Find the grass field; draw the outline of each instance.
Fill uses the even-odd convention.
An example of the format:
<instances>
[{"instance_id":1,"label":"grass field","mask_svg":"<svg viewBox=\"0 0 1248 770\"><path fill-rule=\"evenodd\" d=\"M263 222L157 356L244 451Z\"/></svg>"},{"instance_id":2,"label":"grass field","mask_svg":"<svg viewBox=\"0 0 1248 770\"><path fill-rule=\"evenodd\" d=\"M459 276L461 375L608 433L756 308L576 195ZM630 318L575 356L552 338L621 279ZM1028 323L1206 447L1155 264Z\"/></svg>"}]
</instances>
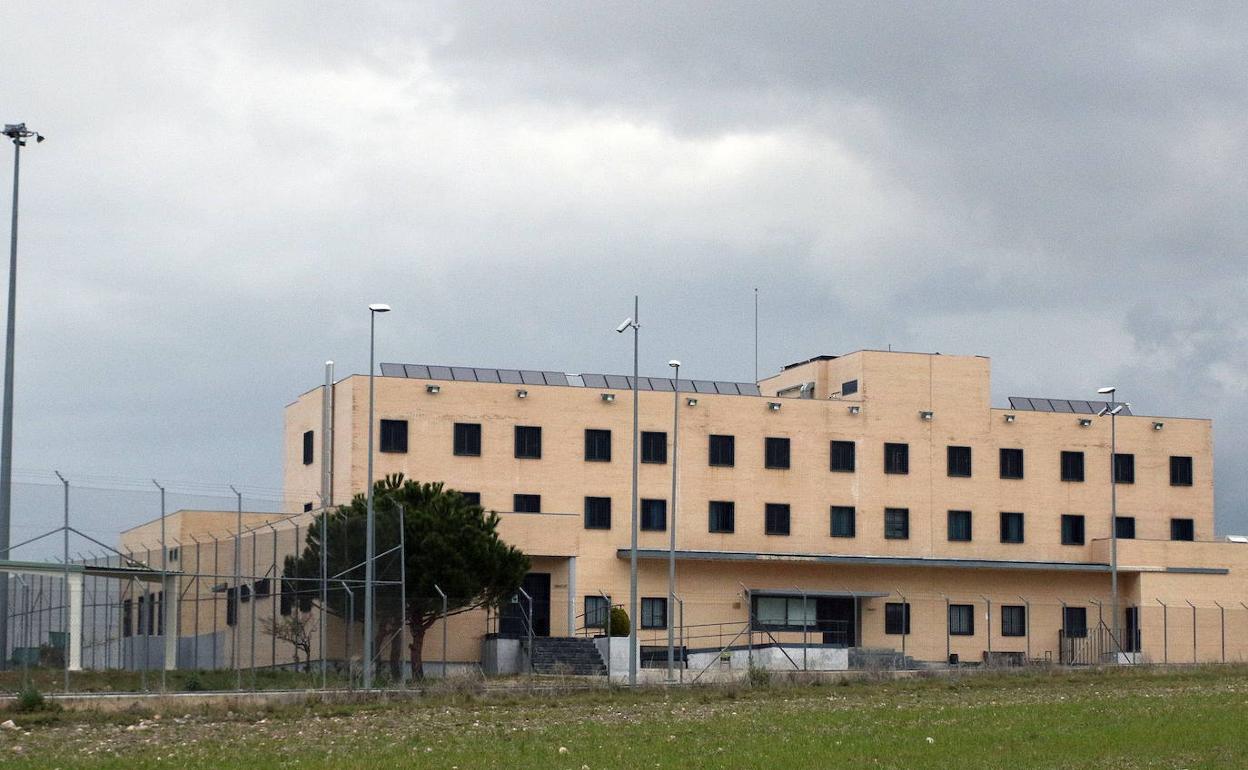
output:
<instances>
[{"instance_id":1,"label":"grass field","mask_svg":"<svg viewBox=\"0 0 1248 770\"><path fill-rule=\"evenodd\" d=\"M23 768L459 768L826 768L1243 768L1248 765L1248 667L1162 671L1143 670L1063 673L985 674L891 682L809 685L775 683L768 686L629 692L598 691L541 696L514 693L487 697L446 693L415 702L287 707L243 713L149 714L100 714L61 712L11 714L21 730L0 732L0 766Z\"/></svg>"}]
</instances>

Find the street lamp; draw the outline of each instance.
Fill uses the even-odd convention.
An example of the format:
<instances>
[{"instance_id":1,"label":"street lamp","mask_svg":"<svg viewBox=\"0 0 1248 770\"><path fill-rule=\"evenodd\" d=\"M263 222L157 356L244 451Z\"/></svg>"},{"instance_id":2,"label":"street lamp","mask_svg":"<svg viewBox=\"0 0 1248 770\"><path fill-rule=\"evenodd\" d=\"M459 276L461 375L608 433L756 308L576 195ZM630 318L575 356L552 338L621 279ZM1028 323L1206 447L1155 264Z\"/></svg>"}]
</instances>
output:
<instances>
[{"instance_id":1,"label":"street lamp","mask_svg":"<svg viewBox=\"0 0 1248 770\"><path fill-rule=\"evenodd\" d=\"M679 395L679 372L681 364L680 360L671 360L667 364L674 369L673 392L673 443L671 509L669 528L670 543L669 550L669 578L667 610L668 651L667 666L667 678L669 683L674 682L674 619L676 568L677 472L678 457Z\"/></svg>"},{"instance_id":2,"label":"street lamp","mask_svg":"<svg viewBox=\"0 0 1248 770\"><path fill-rule=\"evenodd\" d=\"M0 558L9 559L12 479L12 461L15 325L20 157L21 148L26 146L26 140L33 136L38 144L44 141L44 136L28 129L24 123L5 125L2 133L12 141L15 149L14 160L7 323L4 382L4 401L2 423L0 430ZM8 649L8 573L0 573L0 667L7 667Z\"/></svg>"},{"instance_id":3,"label":"street lamp","mask_svg":"<svg viewBox=\"0 0 1248 770\"><path fill-rule=\"evenodd\" d=\"M1097 413L1102 417L1108 415L1111 419L1111 453L1110 470L1111 492L1111 642L1114 647L1116 664L1120 645L1117 640L1117 628L1119 604L1117 548L1116 463L1116 417L1123 409L1125 405L1116 403L1116 387L1104 387L1097 390L1098 394L1109 396L1108 404Z\"/></svg>"},{"instance_id":4,"label":"street lamp","mask_svg":"<svg viewBox=\"0 0 1248 770\"><path fill-rule=\"evenodd\" d=\"M638 605L638 480L639 446L638 359L639 349L638 296L634 296L634 315L625 319L616 329L617 333L622 333L630 328L634 331L633 420L632 451L632 479L630 532L631 536L630 563L629 683L631 687L637 685Z\"/></svg>"},{"instance_id":5,"label":"street lamp","mask_svg":"<svg viewBox=\"0 0 1248 770\"><path fill-rule=\"evenodd\" d=\"M374 415L375 397L374 382L375 322L377 314L390 312L390 306L385 304L370 304L369 382L369 412L367 478L366 550L365 567L365 616L363 662L363 689L372 690L372 669L374 625L374 562L375 540L374 491L374 442L375 422Z\"/></svg>"}]
</instances>

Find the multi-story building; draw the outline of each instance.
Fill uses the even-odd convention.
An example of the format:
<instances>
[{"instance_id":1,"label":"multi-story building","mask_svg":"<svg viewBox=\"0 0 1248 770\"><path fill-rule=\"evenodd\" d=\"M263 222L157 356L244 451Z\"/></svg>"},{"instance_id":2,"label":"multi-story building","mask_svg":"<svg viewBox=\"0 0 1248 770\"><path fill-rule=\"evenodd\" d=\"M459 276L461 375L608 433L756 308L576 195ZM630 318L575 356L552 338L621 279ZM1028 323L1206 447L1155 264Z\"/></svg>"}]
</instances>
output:
<instances>
[{"instance_id":1,"label":"multi-story building","mask_svg":"<svg viewBox=\"0 0 1248 770\"><path fill-rule=\"evenodd\" d=\"M1211 424L1205 418L1098 415L1105 402L1012 397L1008 407L991 406L988 358L862 350L796 363L758 384L642 377L639 386L639 619L643 645L663 646L671 622L689 649L720 650L748 623L758 631L747 643L816 644L834 648L902 650L916 660L982 660L987 652L1055 659L1080 656L1079 643L1116 626L1122 650L1153 661L1239 659L1248 653L1248 546L1215 540ZM623 376L412 365L382 364L376 383L376 478L396 472L421 481L442 481L501 515L501 535L533 560L525 588L534 598L534 633L575 636L596 623L606 603L628 604L632 465L632 380ZM303 394L286 408L284 473L287 495L312 512L327 476L329 503L343 504L367 486L368 377L355 375ZM477 662L490 627L481 612L450 620L448 659ZM1111 525L1116 527L1120 609L1115 622L1111 609ZM669 528L675 527L678 606L668 607ZM440 633L426 639L426 658L442 656ZM1111 487L1117 498L1118 521L1111 522ZM295 538L272 536L288 553ZM1111 460L1111 423L1116 429L1117 457Z\"/></svg>"}]
</instances>

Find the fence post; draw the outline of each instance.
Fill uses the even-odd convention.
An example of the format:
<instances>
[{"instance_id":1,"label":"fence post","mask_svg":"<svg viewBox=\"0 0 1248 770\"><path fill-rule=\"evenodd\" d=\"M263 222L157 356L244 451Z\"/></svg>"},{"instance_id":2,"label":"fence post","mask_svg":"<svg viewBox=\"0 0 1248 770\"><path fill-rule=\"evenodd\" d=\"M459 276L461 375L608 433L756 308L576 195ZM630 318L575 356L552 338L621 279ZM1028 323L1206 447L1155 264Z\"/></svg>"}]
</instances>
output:
<instances>
[{"instance_id":1,"label":"fence post","mask_svg":"<svg viewBox=\"0 0 1248 770\"><path fill-rule=\"evenodd\" d=\"M680 596L675 596L679 609L679 617L681 660L681 665L679 669L680 681L683 685L684 671L687 666L688 660L687 651L684 644L685 634L685 629L683 611L683 600Z\"/></svg>"},{"instance_id":2,"label":"fence post","mask_svg":"<svg viewBox=\"0 0 1248 770\"><path fill-rule=\"evenodd\" d=\"M611 660L612 640L611 617L613 608L611 603L611 599L600 589L599 594L604 600L606 604L604 626L606 637L606 642L607 654L606 658L607 680L608 690L612 684L611 676Z\"/></svg>"},{"instance_id":3,"label":"fence post","mask_svg":"<svg viewBox=\"0 0 1248 770\"><path fill-rule=\"evenodd\" d=\"M1168 664L1168 609L1164 602L1159 598L1155 599L1163 608L1163 663Z\"/></svg>"},{"instance_id":4,"label":"fence post","mask_svg":"<svg viewBox=\"0 0 1248 770\"><path fill-rule=\"evenodd\" d=\"M795 585L794 588L802 595L803 625L803 671L808 671L808 628L807 599L806 592Z\"/></svg>"},{"instance_id":5,"label":"fence post","mask_svg":"<svg viewBox=\"0 0 1248 770\"><path fill-rule=\"evenodd\" d=\"M1220 609L1220 630L1221 658L1222 663L1226 663L1225 632L1225 609L1219 602L1215 601L1215 605Z\"/></svg>"},{"instance_id":6,"label":"fence post","mask_svg":"<svg viewBox=\"0 0 1248 770\"><path fill-rule=\"evenodd\" d=\"M447 611L448 603L447 596L437 584L433 584L435 589L441 597L442 603L442 676L444 682L447 678L447 655L448 633Z\"/></svg>"},{"instance_id":7,"label":"fence post","mask_svg":"<svg viewBox=\"0 0 1248 770\"><path fill-rule=\"evenodd\" d=\"M902 623L901 633L902 637L902 663L904 666L907 652L908 610L907 599L900 589L896 590L901 599ZM948 663L948 657L949 653L948 649L949 645L947 636L947 652L946 663Z\"/></svg>"},{"instance_id":8,"label":"fence post","mask_svg":"<svg viewBox=\"0 0 1248 770\"><path fill-rule=\"evenodd\" d=\"M1030 648L1030 631L1031 617L1029 601L1020 595L1017 597L1023 602L1025 610L1024 626L1025 634L1025 650L1026 662L1029 663L1031 659Z\"/></svg>"},{"instance_id":9,"label":"fence post","mask_svg":"<svg viewBox=\"0 0 1248 770\"><path fill-rule=\"evenodd\" d=\"M946 644L946 664L948 665L951 661L952 656L951 649L951 641L949 624L949 618L950 600L948 596L942 593L941 595L944 599L945 608ZM904 612L904 601L903 599L903 614ZM904 631L904 620L903 618L903 633ZM904 643L904 634L903 641Z\"/></svg>"},{"instance_id":10,"label":"fence post","mask_svg":"<svg viewBox=\"0 0 1248 770\"><path fill-rule=\"evenodd\" d=\"M992 601L980 593L980 597L985 600L987 607L987 650L989 662L991 665L992 657L992 645L991 641L992 633Z\"/></svg>"},{"instance_id":11,"label":"fence post","mask_svg":"<svg viewBox=\"0 0 1248 770\"><path fill-rule=\"evenodd\" d=\"M1197 649L1197 610L1196 605L1185 599L1184 601L1192 608L1192 619L1193 623L1192 628L1192 639L1193 661L1194 664L1198 662Z\"/></svg>"},{"instance_id":12,"label":"fence post","mask_svg":"<svg viewBox=\"0 0 1248 770\"><path fill-rule=\"evenodd\" d=\"M399 502L400 576L399 640L401 647L404 641L407 621L406 568L405 525L405 506ZM445 594L443 594L443 666L442 674L444 681L447 677L447 632L446 623L447 603ZM412 672L406 667L400 664L400 684L406 684L408 677Z\"/></svg>"}]
</instances>

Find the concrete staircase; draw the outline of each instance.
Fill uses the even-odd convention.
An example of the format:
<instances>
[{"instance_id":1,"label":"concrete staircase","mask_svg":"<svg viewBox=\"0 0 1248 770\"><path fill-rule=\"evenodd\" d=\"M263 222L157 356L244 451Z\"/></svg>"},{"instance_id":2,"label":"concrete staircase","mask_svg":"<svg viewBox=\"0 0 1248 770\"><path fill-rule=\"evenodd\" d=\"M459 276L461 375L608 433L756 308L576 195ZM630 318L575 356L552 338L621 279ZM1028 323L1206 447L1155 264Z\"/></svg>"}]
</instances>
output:
<instances>
[{"instance_id":1,"label":"concrete staircase","mask_svg":"<svg viewBox=\"0 0 1248 770\"><path fill-rule=\"evenodd\" d=\"M534 637L531 657L533 672L541 674L597 675L606 675L605 665L592 639L573 637Z\"/></svg>"}]
</instances>

